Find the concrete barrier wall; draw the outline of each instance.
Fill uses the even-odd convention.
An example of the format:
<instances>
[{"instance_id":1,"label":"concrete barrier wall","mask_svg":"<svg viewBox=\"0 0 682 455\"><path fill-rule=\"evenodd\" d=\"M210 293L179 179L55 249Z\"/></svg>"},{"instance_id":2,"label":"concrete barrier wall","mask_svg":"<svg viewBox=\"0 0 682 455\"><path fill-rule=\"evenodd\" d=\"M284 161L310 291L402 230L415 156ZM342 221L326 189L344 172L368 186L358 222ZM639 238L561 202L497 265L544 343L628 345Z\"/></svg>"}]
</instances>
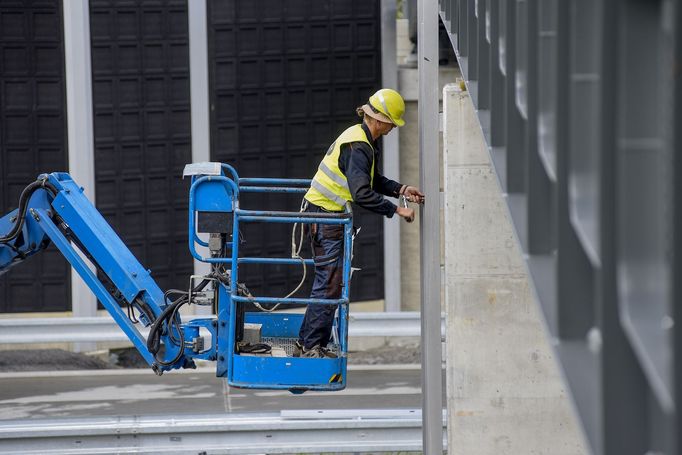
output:
<instances>
[{"instance_id":1,"label":"concrete barrier wall","mask_svg":"<svg viewBox=\"0 0 682 455\"><path fill-rule=\"evenodd\" d=\"M448 444L450 455L574 455L587 453L541 321L539 310L533 300L525 268L496 176L469 95L455 83L444 88L445 262L445 300L446 304Z\"/></svg>"}]
</instances>

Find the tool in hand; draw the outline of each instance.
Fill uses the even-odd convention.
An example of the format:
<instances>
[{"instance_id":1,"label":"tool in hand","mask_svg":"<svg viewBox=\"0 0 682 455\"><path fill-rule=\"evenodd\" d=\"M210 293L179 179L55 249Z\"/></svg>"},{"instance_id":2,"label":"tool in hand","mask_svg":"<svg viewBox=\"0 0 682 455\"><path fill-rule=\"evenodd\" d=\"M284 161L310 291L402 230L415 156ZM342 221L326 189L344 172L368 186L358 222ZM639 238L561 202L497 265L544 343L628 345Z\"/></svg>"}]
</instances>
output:
<instances>
[{"instance_id":1,"label":"tool in hand","mask_svg":"<svg viewBox=\"0 0 682 455\"><path fill-rule=\"evenodd\" d=\"M399 199L399 203L401 207L405 208L409 208L408 204L408 200L406 196L404 195L400 195L398 199ZM408 223L412 222L414 220L414 216L407 218L405 218Z\"/></svg>"}]
</instances>

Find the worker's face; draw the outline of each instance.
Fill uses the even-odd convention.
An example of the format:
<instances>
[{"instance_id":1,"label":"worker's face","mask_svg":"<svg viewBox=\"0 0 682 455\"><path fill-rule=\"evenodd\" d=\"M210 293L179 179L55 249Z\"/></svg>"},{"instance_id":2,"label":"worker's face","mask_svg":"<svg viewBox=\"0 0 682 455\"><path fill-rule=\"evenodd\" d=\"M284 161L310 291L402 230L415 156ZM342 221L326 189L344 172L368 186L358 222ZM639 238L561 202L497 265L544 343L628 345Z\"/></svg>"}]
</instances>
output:
<instances>
[{"instance_id":1,"label":"worker's face","mask_svg":"<svg viewBox=\"0 0 682 455\"><path fill-rule=\"evenodd\" d=\"M378 125L378 130L380 134L381 135L385 135L389 133L394 127L393 123L389 123L378 121L376 122Z\"/></svg>"}]
</instances>

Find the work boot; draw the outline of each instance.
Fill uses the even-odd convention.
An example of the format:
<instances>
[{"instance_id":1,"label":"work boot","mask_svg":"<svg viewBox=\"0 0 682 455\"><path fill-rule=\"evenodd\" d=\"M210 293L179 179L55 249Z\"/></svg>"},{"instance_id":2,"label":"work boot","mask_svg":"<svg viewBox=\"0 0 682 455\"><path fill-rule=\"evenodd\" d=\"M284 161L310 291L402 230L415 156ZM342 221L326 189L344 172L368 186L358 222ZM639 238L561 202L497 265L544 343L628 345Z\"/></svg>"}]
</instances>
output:
<instances>
[{"instance_id":1,"label":"work boot","mask_svg":"<svg viewBox=\"0 0 682 455\"><path fill-rule=\"evenodd\" d=\"M305 350L303 345L297 340L295 343L293 353L293 357L301 357L301 356Z\"/></svg>"},{"instance_id":2,"label":"work boot","mask_svg":"<svg viewBox=\"0 0 682 455\"><path fill-rule=\"evenodd\" d=\"M332 352L328 349L324 347L318 345L308 350L304 349L302 356L309 358L337 358L337 355Z\"/></svg>"}]
</instances>

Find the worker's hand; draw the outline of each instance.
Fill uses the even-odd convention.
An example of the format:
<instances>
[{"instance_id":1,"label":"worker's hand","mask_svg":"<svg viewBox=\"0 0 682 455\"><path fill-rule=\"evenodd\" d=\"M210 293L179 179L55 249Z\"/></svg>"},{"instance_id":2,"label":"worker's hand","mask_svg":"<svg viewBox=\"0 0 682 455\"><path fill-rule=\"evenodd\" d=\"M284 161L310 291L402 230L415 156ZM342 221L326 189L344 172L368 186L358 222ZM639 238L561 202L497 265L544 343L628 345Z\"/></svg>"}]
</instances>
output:
<instances>
[{"instance_id":1,"label":"worker's hand","mask_svg":"<svg viewBox=\"0 0 682 455\"><path fill-rule=\"evenodd\" d=\"M397 214L405 219L408 223L413 221L415 216L414 211L413 209L409 208L402 207L398 207L396 211Z\"/></svg>"},{"instance_id":2,"label":"worker's hand","mask_svg":"<svg viewBox=\"0 0 682 455\"><path fill-rule=\"evenodd\" d=\"M417 188L412 186L406 186L402 194L407 197L408 201L415 203L423 204L425 199L425 195Z\"/></svg>"}]
</instances>

